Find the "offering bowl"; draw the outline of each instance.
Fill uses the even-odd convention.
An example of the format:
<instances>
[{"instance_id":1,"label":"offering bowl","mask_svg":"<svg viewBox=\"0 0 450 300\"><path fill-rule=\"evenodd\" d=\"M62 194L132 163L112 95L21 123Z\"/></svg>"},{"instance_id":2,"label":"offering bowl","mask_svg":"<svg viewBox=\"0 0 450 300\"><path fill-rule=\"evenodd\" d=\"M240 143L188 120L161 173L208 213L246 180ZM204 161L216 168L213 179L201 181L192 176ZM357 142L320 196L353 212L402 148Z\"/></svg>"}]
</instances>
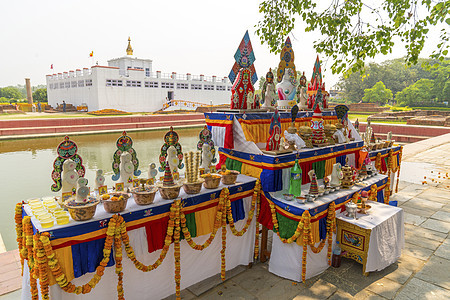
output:
<instances>
[{"instance_id":1,"label":"offering bowl","mask_svg":"<svg viewBox=\"0 0 450 300\"><path fill-rule=\"evenodd\" d=\"M238 176L241 173L238 171L232 170L228 170L224 172L219 172L220 175L222 175L222 182L226 185L230 185L235 184L236 181Z\"/></svg>"},{"instance_id":2,"label":"offering bowl","mask_svg":"<svg viewBox=\"0 0 450 300\"><path fill-rule=\"evenodd\" d=\"M139 205L148 205L153 203L157 190L155 187L145 186L144 188L140 187L133 188L131 191L132 192L135 203Z\"/></svg>"}]
</instances>

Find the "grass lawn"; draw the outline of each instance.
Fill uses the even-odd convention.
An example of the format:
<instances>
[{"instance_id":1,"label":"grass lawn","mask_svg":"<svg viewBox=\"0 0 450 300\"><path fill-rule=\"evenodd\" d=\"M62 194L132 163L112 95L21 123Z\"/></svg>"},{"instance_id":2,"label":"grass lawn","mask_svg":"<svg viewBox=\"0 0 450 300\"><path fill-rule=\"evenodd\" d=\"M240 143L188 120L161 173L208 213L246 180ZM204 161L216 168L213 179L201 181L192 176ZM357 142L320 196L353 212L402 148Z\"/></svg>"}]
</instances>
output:
<instances>
[{"instance_id":1,"label":"grass lawn","mask_svg":"<svg viewBox=\"0 0 450 300\"><path fill-rule=\"evenodd\" d=\"M360 122L366 122L368 117L371 115L365 114L354 114L352 113L348 115L349 119L352 121L356 121L357 118L359 121Z\"/></svg>"}]
</instances>

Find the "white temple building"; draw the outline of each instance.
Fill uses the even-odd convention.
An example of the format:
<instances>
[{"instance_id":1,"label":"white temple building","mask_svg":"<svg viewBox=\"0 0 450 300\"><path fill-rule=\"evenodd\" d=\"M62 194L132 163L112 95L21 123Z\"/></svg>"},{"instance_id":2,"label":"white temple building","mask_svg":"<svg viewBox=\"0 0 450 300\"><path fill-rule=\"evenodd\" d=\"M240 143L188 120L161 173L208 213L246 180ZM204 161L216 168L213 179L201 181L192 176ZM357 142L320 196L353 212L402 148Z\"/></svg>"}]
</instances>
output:
<instances>
[{"instance_id":1,"label":"white temple building","mask_svg":"<svg viewBox=\"0 0 450 300\"><path fill-rule=\"evenodd\" d=\"M89 111L104 109L116 109L131 112L150 112L157 111L167 106L170 100L171 105L185 106L193 109L200 104L209 105L229 104L232 85L227 77L219 78L215 76L209 77L202 75L197 76L189 74L181 75L174 72L167 74L160 71L153 72L152 65L152 60L132 57L133 49L128 38L127 56L108 60L108 66L94 65L90 69L86 68L46 76L48 99L49 106L55 107L64 101L75 106L87 106Z\"/></svg>"}]
</instances>

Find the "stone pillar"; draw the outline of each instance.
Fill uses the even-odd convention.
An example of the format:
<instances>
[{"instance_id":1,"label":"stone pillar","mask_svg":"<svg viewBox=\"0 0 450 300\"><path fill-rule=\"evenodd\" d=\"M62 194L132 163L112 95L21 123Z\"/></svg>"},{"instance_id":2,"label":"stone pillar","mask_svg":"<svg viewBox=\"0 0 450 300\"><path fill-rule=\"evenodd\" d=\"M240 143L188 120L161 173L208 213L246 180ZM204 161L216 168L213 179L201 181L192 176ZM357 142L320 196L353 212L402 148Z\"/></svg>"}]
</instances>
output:
<instances>
[{"instance_id":1,"label":"stone pillar","mask_svg":"<svg viewBox=\"0 0 450 300\"><path fill-rule=\"evenodd\" d=\"M27 97L28 104L33 104L33 100L31 88L30 78L25 78L26 85Z\"/></svg>"}]
</instances>

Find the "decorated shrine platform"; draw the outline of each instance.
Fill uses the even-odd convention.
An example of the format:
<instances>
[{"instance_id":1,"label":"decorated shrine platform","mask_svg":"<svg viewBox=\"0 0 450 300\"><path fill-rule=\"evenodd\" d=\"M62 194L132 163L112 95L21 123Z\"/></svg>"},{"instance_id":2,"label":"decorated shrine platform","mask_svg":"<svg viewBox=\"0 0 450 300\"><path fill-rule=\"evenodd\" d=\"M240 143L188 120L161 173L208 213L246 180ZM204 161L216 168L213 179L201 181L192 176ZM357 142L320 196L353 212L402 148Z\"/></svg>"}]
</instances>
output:
<instances>
[{"instance_id":1,"label":"decorated shrine platform","mask_svg":"<svg viewBox=\"0 0 450 300\"><path fill-rule=\"evenodd\" d=\"M94 272L103 256L103 249L110 220L115 214L105 212L102 204L98 205L94 217L90 220L78 222L71 219L68 225L56 225L47 229L43 228L33 215L30 206L25 203L22 207L22 218L30 216L34 234L48 233L50 243L68 279L72 280L90 272ZM236 222L244 219L248 213L244 207L244 199L252 197L257 179L239 174L236 184L232 185L225 185L221 183L217 189L207 189L203 187L200 194L187 195L183 190L180 194L183 210L186 217L186 224L192 237L207 235L213 231L217 208L222 190L228 187L232 218ZM163 200L158 192L152 205L139 206L135 203L133 197L129 198L126 209L119 214L123 219L129 232L139 228L144 234L146 252L150 253L163 248L169 221L169 216L174 200ZM111 253L108 266L115 265L113 253ZM55 283L53 278L51 284Z\"/></svg>"},{"instance_id":2,"label":"decorated shrine platform","mask_svg":"<svg viewBox=\"0 0 450 300\"><path fill-rule=\"evenodd\" d=\"M219 113L205 113L205 120L208 127L212 132L216 146L231 149L239 149L247 143L241 143L244 141L256 143L266 143L269 136L269 128L273 112L247 113ZM296 126L309 126L313 113L312 111L301 111L297 113ZM324 124L334 124L338 122L336 112L331 110L327 110L322 112L323 116ZM281 119L281 128L282 132L288 129L292 121L290 113L284 112L279 112ZM253 147L251 152L256 152Z\"/></svg>"},{"instance_id":3,"label":"decorated shrine platform","mask_svg":"<svg viewBox=\"0 0 450 300\"><path fill-rule=\"evenodd\" d=\"M303 204L298 203L294 200L289 202L283 198L283 191L275 192L269 192L263 191L261 199L261 208L258 221L267 228L272 230L274 225L272 217L271 205L274 205L278 220L280 233L283 238L292 235L295 230L298 222L303 220L303 216L307 211L313 227L312 233L315 243L326 238L326 221L330 205L333 201L335 211L343 209L346 203L349 202L354 195L363 191L371 192L372 190L377 194L371 197L378 202L384 203L384 189L387 183L388 177L385 175L379 174L358 183L348 189L341 189L326 195L321 196L313 202L307 202ZM309 187L309 183L302 186L302 194L306 194Z\"/></svg>"}]
</instances>

